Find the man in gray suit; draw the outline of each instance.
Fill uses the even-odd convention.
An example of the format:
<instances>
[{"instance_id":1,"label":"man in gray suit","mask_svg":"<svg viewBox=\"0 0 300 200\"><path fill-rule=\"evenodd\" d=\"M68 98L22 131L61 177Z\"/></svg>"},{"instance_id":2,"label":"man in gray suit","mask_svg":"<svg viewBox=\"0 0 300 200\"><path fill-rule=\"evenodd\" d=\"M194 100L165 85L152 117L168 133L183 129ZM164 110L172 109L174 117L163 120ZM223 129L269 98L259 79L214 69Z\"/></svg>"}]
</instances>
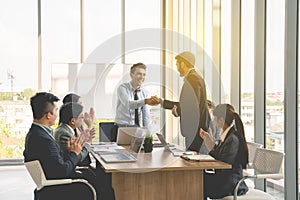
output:
<instances>
[{"instance_id":1,"label":"man in gray suit","mask_svg":"<svg viewBox=\"0 0 300 200\"><path fill-rule=\"evenodd\" d=\"M83 106L77 103L68 102L70 103L63 104L60 109L59 113L60 119L60 125L55 129L54 136L56 141L67 156L68 153L68 142L70 138L74 139L78 137L82 134L77 128L82 127L84 116L83 110ZM98 168L95 169L89 166L90 162L89 151L90 153L90 144L86 141L89 141L89 136L84 139L85 142L80 153L77 156L80 162L78 165L84 166L88 166L87 170L82 171L83 174L87 174L87 176L94 176L90 180L95 181L94 185L97 185L96 189L98 189L99 193L100 199L104 199L111 200L115 199L114 195L114 191L112 187L111 177L111 173L105 173L102 169Z\"/></svg>"},{"instance_id":2,"label":"man in gray suit","mask_svg":"<svg viewBox=\"0 0 300 200\"><path fill-rule=\"evenodd\" d=\"M59 126L55 129L54 134L55 139L58 144L63 151L67 151L68 149L68 142L69 138L75 139L77 137L82 133L78 130L78 127L81 127L83 123L84 114L83 113L83 106L77 103L67 103L61 106L59 115L60 117L60 122ZM90 139L86 137L84 137L85 143L82 149L80 154L78 156L79 161L80 161L78 165L81 166L87 166L91 163L89 156L88 157L90 150L90 145L87 141Z\"/></svg>"}]
</instances>

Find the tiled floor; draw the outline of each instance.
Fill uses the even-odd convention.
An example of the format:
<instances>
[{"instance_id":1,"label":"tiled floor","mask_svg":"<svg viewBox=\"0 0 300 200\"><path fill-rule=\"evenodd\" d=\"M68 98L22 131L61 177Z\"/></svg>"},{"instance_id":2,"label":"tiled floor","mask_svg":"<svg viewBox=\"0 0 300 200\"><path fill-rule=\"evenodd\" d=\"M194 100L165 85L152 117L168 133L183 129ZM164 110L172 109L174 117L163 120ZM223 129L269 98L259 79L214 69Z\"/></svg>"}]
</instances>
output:
<instances>
[{"instance_id":1,"label":"tiled floor","mask_svg":"<svg viewBox=\"0 0 300 200\"><path fill-rule=\"evenodd\" d=\"M0 199L3 200L33 200L33 191L35 187L35 185L27 171L24 165L19 165L21 166L8 166L10 167L2 166L0 168Z\"/></svg>"}]
</instances>

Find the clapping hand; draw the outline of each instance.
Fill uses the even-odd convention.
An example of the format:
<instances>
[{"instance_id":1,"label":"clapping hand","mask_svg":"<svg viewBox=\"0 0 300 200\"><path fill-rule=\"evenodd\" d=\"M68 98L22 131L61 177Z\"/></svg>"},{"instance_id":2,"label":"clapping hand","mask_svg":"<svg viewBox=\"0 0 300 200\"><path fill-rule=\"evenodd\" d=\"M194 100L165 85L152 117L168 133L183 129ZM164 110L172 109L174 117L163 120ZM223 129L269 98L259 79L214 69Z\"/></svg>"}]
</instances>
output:
<instances>
[{"instance_id":1,"label":"clapping hand","mask_svg":"<svg viewBox=\"0 0 300 200\"><path fill-rule=\"evenodd\" d=\"M92 143L92 139L95 138L96 130L93 126L92 128L88 130L89 132L89 140L86 142Z\"/></svg>"},{"instance_id":2,"label":"clapping hand","mask_svg":"<svg viewBox=\"0 0 300 200\"><path fill-rule=\"evenodd\" d=\"M72 137L69 138L68 143L68 150L71 152L73 152L77 154L78 156L81 151L84 143L84 136L82 133L81 135L74 139L72 139Z\"/></svg>"},{"instance_id":3,"label":"clapping hand","mask_svg":"<svg viewBox=\"0 0 300 200\"><path fill-rule=\"evenodd\" d=\"M89 113L85 112L84 115L84 121L85 123L88 127L90 129L92 128L94 117L94 109L92 108L91 107Z\"/></svg>"},{"instance_id":4,"label":"clapping hand","mask_svg":"<svg viewBox=\"0 0 300 200\"><path fill-rule=\"evenodd\" d=\"M213 149L215 141L214 140L212 135L212 131L210 127L209 130L209 132L206 132L201 128L199 133L201 138L203 139L206 146L209 151Z\"/></svg>"},{"instance_id":5,"label":"clapping hand","mask_svg":"<svg viewBox=\"0 0 300 200\"><path fill-rule=\"evenodd\" d=\"M84 142L85 144L85 142L92 143L92 140L95 136L96 131L94 127L90 129L84 129L86 130L82 131L83 138Z\"/></svg>"},{"instance_id":6,"label":"clapping hand","mask_svg":"<svg viewBox=\"0 0 300 200\"><path fill-rule=\"evenodd\" d=\"M91 107L89 111L89 114L92 121L94 120L95 112L95 110Z\"/></svg>"}]
</instances>

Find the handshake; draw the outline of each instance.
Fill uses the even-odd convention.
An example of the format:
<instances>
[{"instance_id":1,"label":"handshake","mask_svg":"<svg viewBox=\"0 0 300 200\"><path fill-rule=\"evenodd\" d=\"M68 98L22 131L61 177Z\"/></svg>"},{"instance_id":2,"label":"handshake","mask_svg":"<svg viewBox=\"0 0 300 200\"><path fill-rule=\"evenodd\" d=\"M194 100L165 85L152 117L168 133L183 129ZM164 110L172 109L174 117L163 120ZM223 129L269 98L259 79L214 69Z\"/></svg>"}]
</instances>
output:
<instances>
[{"instance_id":1,"label":"handshake","mask_svg":"<svg viewBox=\"0 0 300 200\"><path fill-rule=\"evenodd\" d=\"M156 96L152 96L149 98L145 99L145 104L150 105L152 106L157 105L161 103L161 99Z\"/></svg>"}]
</instances>

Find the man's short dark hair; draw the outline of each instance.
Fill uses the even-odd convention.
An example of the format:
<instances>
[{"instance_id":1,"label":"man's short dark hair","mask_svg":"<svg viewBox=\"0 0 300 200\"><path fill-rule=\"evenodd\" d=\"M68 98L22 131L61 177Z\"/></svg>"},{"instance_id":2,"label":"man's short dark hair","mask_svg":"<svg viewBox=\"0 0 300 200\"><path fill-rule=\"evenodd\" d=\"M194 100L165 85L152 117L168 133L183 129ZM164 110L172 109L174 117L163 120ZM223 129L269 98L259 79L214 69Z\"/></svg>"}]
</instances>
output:
<instances>
[{"instance_id":1,"label":"man's short dark hair","mask_svg":"<svg viewBox=\"0 0 300 200\"><path fill-rule=\"evenodd\" d=\"M77 119L82 112L83 112L83 106L77 103L69 102L67 103L62 105L60 108L59 114L60 120L61 123L68 124L72 119L73 118Z\"/></svg>"},{"instance_id":2,"label":"man's short dark hair","mask_svg":"<svg viewBox=\"0 0 300 200\"><path fill-rule=\"evenodd\" d=\"M80 96L74 93L70 93L66 95L63 99L63 104L70 102L74 102L77 103L80 97Z\"/></svg>"},{"instance_id":3,"label":"man's short dark hair","mask_svg":"<svg viewBox=\"0 0 300 200\"><path fill-rule=\"evenodd\" d=\"M194 68L195 62L195 57L193 53L188 51L184 51L186 52L183 52L177 55L175 58L176 59L185 63L186 63L186 65L190 68Z\"/></svg>"},{"instance_id":4,"label":"man's short dark hair","mask_svg":"<svg viewBox=\"0 0 300 200\"><path fill-rule=\"evenodd\" d=\"M56 96L50 93L44 92L39 92L41 93L36 93L36 95L32 97L31 96L30 102L31 108L32 106L33 118L36 119L41 119L45 114L49 112L53 114L54 105L54 101L55 102L59 101L59 98Z\"/></svg>"},{"instance_id":5,"label":"man's short dark hair","mask_svg":"<svg viewBox=\"0 0 300 200\"><path fill-rule=\"evenodd\" d=\"M136 68L141 68L146 70L146 65L142 63L135 63L137 64L133 64L130 70L131 73L135 73L134 72Z\"/></svg>"}]
</instances>

